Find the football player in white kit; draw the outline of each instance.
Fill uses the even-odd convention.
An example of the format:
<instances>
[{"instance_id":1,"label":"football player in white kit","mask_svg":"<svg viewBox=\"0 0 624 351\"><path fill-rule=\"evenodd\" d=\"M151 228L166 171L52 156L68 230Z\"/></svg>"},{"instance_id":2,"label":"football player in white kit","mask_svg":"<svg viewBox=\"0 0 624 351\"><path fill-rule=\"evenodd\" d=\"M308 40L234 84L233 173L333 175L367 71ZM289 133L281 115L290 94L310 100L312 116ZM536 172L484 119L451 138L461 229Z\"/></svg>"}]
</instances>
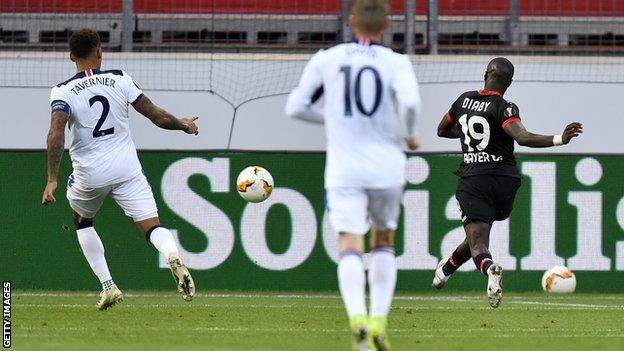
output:
<instances>
[{"instance_id":1,"label":"football player in white kit","mask_svg":"<svg viewBox=\"0 0 624 351\"><path fill-rule=\"evenodd\" d=\"M161 128L182 131L192 135L197 135L196 117L179 119L152 103L128 74L120 70L100 70L102 62L102 51L98 34L92 30L85 29L73 33L69 40L70 58L76 65L78 73L68 80L52 88L50 100L51 106L51 124L47 139L48 161L48 177L42 200L43 205L53 203L61 157L64 151L65 127L68 122L72 137L70 152L73 168L67 184L67 198L72 209L79 243L87 260L103 287L97 306L102 311L123 300L122 293L113 282L104 254L104 247L93 225L93 220L105 197L111 196L135 222L148 241L167 258L178 289L184 299L190 302L195 294L194 283L188 270L180 258L178 248L171 232L160 225L156 205L151 188L142 170L130 132L128 110L128 104Z\"/></svg>"},{"instance_id":2,"label":"football player in white kit","mask_svg":"<svg viewBox=\"0 0 624 351\"><path fill-rule=\"evenodd\" d=\"M356 350L366 350L367 346L379 350L388 350L387 319L395 287L397 273L394 248L394 232L397 226L404 187L406 157L402 144L404 138L412 151L420 145L414 126L421 104L416 77L409 57L395 53L390 49L379 45L383 31L389 25L389 5L387 0L357 0L349 20L358 42L340 44L315 54L305 68L299 84L290 95L285 109L288 115L309 121L325 124L327 142L325 180L328 213L333 228L339 235L340 256L338 266L339 288L349 317ZM370 290L370 309L368 313L365 303L365 267L362 257L364 250L364 235L371 229L371 249L368 279ZM323 93L326 98L322 113L312 105Z\"/></svg>"}]
</instances>

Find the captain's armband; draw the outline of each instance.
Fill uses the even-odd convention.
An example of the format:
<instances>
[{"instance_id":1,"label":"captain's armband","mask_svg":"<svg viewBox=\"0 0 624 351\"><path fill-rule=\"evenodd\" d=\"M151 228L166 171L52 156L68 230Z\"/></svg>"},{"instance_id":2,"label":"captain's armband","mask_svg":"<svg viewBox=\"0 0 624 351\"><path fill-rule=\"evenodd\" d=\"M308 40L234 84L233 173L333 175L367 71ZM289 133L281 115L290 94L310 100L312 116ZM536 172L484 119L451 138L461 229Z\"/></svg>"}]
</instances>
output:
<instances>
[{"instance_id":1,"label":"captain's armband","mask_svg":"<svg viewBox=\"0 0 624 351\"><path fill-rule=\"evenodd\" d=\"M71 109L70 105L66 102L62 100L53 100L51 104L51 111L52 113L58 111L59 111L66 113L69 117L71 114Z\"/></svg>"}]
</instances>

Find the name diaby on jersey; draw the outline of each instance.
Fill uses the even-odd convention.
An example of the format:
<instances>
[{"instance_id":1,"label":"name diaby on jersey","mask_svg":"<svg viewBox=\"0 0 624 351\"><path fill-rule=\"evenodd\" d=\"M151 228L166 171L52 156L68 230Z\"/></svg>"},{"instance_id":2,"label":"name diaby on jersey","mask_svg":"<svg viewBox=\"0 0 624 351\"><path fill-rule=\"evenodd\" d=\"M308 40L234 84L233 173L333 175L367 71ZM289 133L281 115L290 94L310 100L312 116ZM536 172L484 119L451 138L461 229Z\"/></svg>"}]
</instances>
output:
<instances>
[{"instance_id":1,"label":"name diaby on jersey","mask_svg":"<svg viewBox=\"0 0 624 351\"><path fill-rule=\"evenodd\" d=\"M464 108L479 112L486 111L489 106L492 102L482 102L468 98L464 98L464 100L462 103L462 108Z\"/></svg>"}]
</instances>

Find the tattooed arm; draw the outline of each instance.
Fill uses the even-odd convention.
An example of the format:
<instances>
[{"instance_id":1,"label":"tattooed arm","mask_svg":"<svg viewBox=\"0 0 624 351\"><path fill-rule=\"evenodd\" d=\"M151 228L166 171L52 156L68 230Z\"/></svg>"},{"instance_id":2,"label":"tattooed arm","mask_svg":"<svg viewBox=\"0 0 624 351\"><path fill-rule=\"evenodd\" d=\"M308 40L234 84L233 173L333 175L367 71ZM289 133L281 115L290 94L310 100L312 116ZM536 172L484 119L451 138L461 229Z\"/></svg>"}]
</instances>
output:
<instances>
[{"instance_id":1,"label":"tattooed arm","mask_svg":"<svg viewBox=\"0 0 624 351\"><path fill-rule=\"evenodd\" d=\"M43 193L42 200L42 204L48 204L56 201L54 193L57 187L57 181L60 163L64 150L65 135L64 133L65 127L69 119L69 115L65 112L56 110L51 113L51 123L47 138L47 153L48 159L47 184Z\"/></svg>"},{"instance_id":2,"label":"tattooed arm","mask_svg":"<svg viewBox=\"0 0 624 351\"><path fill-rule=\"evenodd\" d=\"M161 128L171 130L181 130L188 134L198 134L198 128L195 122L199 117L185 118L178 119L170 113L154 104L147 96L141 95L132 105L136 111L149 119L156 125Z\"/></svg>"}]
</instances>

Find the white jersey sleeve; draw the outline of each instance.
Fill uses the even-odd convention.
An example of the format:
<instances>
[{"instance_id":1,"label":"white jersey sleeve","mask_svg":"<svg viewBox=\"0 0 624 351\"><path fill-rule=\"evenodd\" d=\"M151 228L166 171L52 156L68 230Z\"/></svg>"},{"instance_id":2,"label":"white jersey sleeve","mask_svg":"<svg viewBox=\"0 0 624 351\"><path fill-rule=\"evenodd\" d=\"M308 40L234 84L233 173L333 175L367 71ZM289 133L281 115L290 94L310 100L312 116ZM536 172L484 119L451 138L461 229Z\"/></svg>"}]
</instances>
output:
<instances>
[{"instance_id":1,"label":"white jersey sleeve","mask_svg":"<svg viewBox=\"0 0 624 351\"><path fill-rule=\"evenodd\" d=\"M60 111L65 112L70 117L72 112L70 101L71 103L71 96L68 96L65 91L56 87L52 88L50 96L51 112Z\"/></svg>"},{"instance_id":2,"label":"white jersey sleeve","mask_svg":"<svg viewBox=\"0 0 624 351\"><path fill-rule=\"evenodd\" d=\"M137 99L144 93L128 73L122 70L123 74L123 78L121 82L122 84L122 88L126 96L127 102L131 104L137 101Z\"/></svg>"},{"instance_id":3,"label":"white jersey sleeve","mask_svg":"<svg viewBox=\"0 0 624 351\"><path fill-rule=\"evenodd\" d=\"M313 107L312 104L315 96L319 97L322 92L323 85L322 76L322 72L320 68L322 54L322 50L313 56L304 69L299 85L295 88L289 96L286 104L285 111L288 116L298 118L312 122L323 123L324 118L322 112Z\"/></svg>"},{"instance_id":4,"label":"white jersey sleeve","mask_svg":"<svg viewBox=\"0 0 624 351\"><path fill-rule=\"evenodd\" d=\"M391 85L397 99L399 116L405 124L408 136L414 136L416 132L415 128L419 117L421 113L421 99L417 79L411 62L408 56L402 55L398 57L397 70Z\"/></svg>"}]
</instances>

